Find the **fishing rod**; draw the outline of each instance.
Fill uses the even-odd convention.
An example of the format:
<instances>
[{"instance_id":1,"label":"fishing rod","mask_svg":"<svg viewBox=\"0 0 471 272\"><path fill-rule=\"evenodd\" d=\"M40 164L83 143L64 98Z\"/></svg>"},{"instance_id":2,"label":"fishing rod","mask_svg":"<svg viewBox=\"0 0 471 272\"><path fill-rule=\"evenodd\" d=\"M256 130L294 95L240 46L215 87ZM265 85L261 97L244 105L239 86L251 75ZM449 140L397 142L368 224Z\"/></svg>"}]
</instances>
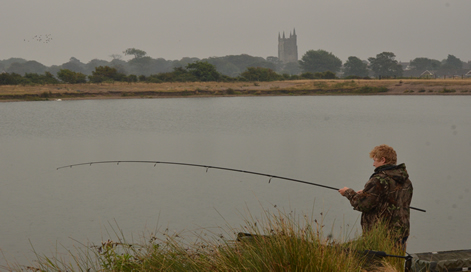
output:
<instances>
[{"instance_id":1,"label":"fishing rod","mask_svg":"<svg viewBox=\"0 0 471 272\"><path fill-rule=\"evenodd\" d=\"M215 169L228 171L239 172L249 174L269 177L269 184L273 178L278 179L291 181L306 184L320 187L324 188L338 191L340 189L333 187L324 185L292 178L285 177L267 174L262 173L231 168L221 167L206 165L187 163L174 162L164 161L153 161L131 160L126 160L118 161L99 161L73 164L59 167L55 170L66 168L71 168L75 166L79 166L97 164L106 164L115 163L118 165L121 163L143 163L154 164L154 168L158 164L176 165L197 167L206 168L206 172L210 169ZM413 207L408 207L411 209L423 212L426 212L426 210Z\"/></svg>"}]
</instances>

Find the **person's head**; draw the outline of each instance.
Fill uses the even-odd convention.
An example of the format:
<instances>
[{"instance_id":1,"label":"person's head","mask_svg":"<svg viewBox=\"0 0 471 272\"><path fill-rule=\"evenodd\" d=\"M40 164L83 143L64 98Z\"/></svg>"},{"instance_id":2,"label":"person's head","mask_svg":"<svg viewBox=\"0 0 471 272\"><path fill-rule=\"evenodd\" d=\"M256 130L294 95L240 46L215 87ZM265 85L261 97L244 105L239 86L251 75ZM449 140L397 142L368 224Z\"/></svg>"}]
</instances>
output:
<instances>
[{"instance_id":1,"label":"person's head","mask_svg":"<svg viewBox=\"0 0 471 272\"><path fill-rule=\"evenodd\" d=\"M397 162L397 155L395 151L392 147L383 144L375 147L373 149L370 153L369 155L374 161L373 166L378 167L386 164L390 164L395 165Z\"/></svg>"}]
</instances>

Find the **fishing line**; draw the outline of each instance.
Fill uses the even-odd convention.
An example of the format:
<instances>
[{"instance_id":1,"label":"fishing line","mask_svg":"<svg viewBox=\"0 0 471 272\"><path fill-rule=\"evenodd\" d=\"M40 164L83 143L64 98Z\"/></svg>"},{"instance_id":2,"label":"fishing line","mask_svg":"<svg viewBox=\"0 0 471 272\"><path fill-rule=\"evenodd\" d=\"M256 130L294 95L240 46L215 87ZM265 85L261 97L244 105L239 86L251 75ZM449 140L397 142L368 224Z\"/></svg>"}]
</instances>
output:
<instances>
[{"instance_id":1,"label":"fishing line","mask_svg":"<svg viewBox=\"0 0 471 272\"><path fill-rule=\"evenodd\" d=\"M58 167L57 170L67 168L71 168L75 166L79 166L97 164L108 164L115 163L118 165L121 163L143 163L154 164L154 168L158 164L176 165L198 167L205 168L207 173L209 169L215 169L228 171L239 172L249 174L262 176L269 177L269 184L273 178L278 179L291 181L306 184L320 187L324 188L338 191L340 189L334 187L296 179L285 177L267 174L258 172L249 171L238 169L206 165L187 163L174 162L164 161L153 161L131 160L125 160L123 161L102 161L90 162L74 164ZM426 212L426 210L413 207L408 207L411 209L423 212Z\"/></svg>"}]
</instances>

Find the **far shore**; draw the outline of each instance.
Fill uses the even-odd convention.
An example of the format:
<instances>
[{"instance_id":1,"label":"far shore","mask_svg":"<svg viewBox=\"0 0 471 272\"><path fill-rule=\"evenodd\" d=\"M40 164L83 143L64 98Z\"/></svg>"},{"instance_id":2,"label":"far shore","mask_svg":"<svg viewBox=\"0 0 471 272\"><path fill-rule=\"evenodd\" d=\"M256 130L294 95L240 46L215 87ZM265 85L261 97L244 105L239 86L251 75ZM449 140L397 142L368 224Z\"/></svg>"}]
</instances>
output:
<instances>
[{"instance_id":1,"label":"far shore","mask_svg":"<svg viewBox=\"0 0 471 272\"><path fill-rule=\"evenodd\" d=\"M471 78L460 79L372 79L348 80L344 79L328 80L305 80L258 82L185 82L163 83L125 83L119 82L94 84L90 83L80 84L27 85L0 85L0 102L15 101L33 101L56 100L89 99L147 98L190 97L252 96L275 96L328 95L471 95Z\"/></svg>"}]
</instances>

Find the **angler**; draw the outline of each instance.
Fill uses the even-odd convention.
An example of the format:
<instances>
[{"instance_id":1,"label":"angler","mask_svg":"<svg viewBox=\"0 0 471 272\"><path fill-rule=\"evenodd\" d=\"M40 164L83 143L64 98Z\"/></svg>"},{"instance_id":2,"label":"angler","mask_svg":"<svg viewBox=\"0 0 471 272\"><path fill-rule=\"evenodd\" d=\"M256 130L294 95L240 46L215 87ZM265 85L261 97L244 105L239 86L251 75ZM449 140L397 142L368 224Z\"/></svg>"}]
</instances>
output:
<instances>
[{"instance_id":1,"label":"angler","mask_svg":"<svg viewBox=\"0 0 471 272\"><path fill-rule=\"evenodd\" d=\"M349 188L345 187L339 190L340 194L346 197L350 202L354 209L361 212L361 223L363 234L372 229L374 225L381 221L385 222L389 229L393 231L397 236L397 240L404 248L409 235L410 223L410 211L409 207L412 199L413 189L405 164L396 165L397 161L397 156L396 152L392 147L383 144L373 148L369 155L373 160L374 172L364 187L364 189L357 192Z\"/></svg>"}]
</instances>

